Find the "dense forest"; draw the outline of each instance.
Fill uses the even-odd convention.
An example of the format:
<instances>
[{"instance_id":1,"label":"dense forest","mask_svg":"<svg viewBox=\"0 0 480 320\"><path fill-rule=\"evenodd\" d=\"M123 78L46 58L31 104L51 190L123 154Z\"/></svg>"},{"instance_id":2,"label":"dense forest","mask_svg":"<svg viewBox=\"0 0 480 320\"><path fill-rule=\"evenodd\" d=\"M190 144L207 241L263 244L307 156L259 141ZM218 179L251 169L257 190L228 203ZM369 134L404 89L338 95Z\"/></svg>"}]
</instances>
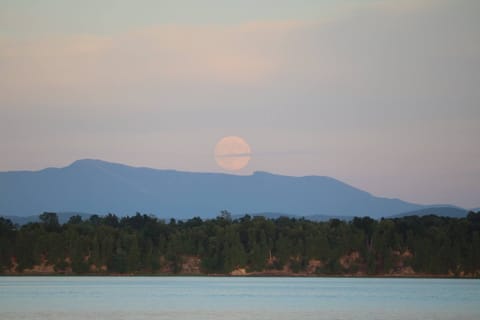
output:
<instances>
[{"instance_id":1,"label":"dense forest","mask_svg":"<svg viewBox=\"0 0 480 320\"><path fill-rule=\"evenodd\" d=\"M93 215L85 221L79 216L72 216L67 223L61 225L56 214L47 212L40 215L40 222L17 226L7 219L0 218L0 273L14 274L31 272L40 265L54 273L81 274L231 274L266 274L335 275L405 275L480 276L480 213L470 212L466 218L451 218L432 216L413 216L400 218L375 220L368 217L356 218L348 222L335 219L325 222L315 222L303 219L286 218L270 219L246 215L238 219L232 219L228 211L222 211L216 219L203 220L198 217L183 221L164 221L152 216L138 213L133 216L121 217L111 214L104 216Z\"/></svg>"}]
</instances>

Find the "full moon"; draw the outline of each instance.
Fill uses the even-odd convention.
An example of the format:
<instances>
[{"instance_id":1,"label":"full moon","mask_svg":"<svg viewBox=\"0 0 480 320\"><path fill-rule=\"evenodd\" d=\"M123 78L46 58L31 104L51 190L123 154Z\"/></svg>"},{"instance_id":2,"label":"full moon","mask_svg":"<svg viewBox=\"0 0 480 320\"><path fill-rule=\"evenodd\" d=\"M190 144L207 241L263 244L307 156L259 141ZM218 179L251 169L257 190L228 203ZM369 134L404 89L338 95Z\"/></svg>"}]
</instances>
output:
<instances>
[{"instance_id":1,"label":"full moon","mask_svg":"<svg viewBox=\"0 0 480 320\"><path fill-rule=\"evenodd\" d=\"M224 169L230 171L236 171L241 169L245 167L249 162L251 158L251 151L250 147L246 141L240 137L236 136L228 136L221 139L216 145L214 152L215 159L218 165Z\"/></svg>"}]
</instances>

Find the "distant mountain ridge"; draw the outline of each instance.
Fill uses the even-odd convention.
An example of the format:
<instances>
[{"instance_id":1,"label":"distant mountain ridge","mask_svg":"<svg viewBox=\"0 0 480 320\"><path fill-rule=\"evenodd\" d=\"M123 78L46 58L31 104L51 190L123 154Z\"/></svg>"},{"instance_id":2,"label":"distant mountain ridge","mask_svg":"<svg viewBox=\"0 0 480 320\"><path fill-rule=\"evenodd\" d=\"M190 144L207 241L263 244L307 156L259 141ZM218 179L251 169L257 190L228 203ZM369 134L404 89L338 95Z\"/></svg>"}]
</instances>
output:
<instances>
[{"instance_id":1,"label":"distant mountain ridge","mask_svg":"<svg viewBox=\"0 0 480 320\"><path fill-rule=\"evenodd\" d=\"M281 212L286 215L305 216L369 216L374 217L389 216L422 209L424 206L395 199L377 197L333 178L320 176L291 177L262 172L257 172L247 176L217 173L202 173L134 167L97 160L79 160L64 168L49 168L38 171L20 171L0 172L0 213L4 215L27 216L39 214L44 211L63 212L83 212L105 214L110 212L122 215L140 212L166 218L172 217L182 219L197 216L204 218L215 217L220 211L225 209L237 215L254 212Z\"/></svg>"},{"instance_id":2,"label":"distant mountain ridge","mask_svg":"<svg viewBox=\"0 0 480 320\"><path fill-rule=\"evenodd\" d=\"M40 215L38 214L39 215L25 216L2 216L7 219L8 219L13 222L12 223L20 225L22 225L33 222L40 222ZM60 224L63 224L67 222L70 218L71 217L76 215L80 216L83 220L87 220L93 215L85 213L69 212L58 212L57 215Z\"/></svg>"},{"instance_id":3,"label":"distant mountain ridge","mask_svg":"<svg viewBox=\"0 0 480 320\"><path fill-rule=\"evenodd\" d=\"M417 210L396 215L391 216L397 218L408 216L414 216L414 215L418 216L433 215L447 217L452 217L459 218L466 217L469 211L465 209L457 207L451 206L431 206L433 207L424 208Z\"/></svg>"},{"instance_id":4,"label":"distant mountain ridge","mask_svg":"<svg viewBox=\"0 0 480 320\"><path fill-rule=\"evenodd\" d=\"M466 210L459 208L451 207L429 207L427 208L401 214L385 217L383 218L401 218L409 216L420 216L433 215L441 217L462 218L466 217L469 211L480 212L480 210ZM247 214L254 217L260 216L269 219L287 218L292 219L304 219L316 222L323 222L335 219L346 221L351 221L355 216L333 216L321 215L301 216L278 213L266 213L259 213ZM40 222L40 215L24 216L26 217L18 216L0 216L1 217L8 219L13 223L20 226L29 223ZM63 224L69 221L70 217L75 216L80 216L83 220L87 220L94 215L93 214L72 212L59 212L57 215L60 223ZM244 218L245 214L232 215L233 220Z\"/></svg>"}]
</instances>

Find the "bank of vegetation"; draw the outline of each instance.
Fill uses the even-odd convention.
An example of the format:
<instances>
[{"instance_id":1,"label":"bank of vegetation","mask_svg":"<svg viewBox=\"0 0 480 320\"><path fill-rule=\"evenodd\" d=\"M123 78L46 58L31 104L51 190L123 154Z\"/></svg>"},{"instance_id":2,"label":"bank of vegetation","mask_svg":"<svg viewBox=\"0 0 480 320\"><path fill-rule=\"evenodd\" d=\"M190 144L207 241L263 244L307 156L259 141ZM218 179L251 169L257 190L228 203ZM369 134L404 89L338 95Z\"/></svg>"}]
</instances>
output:
<instances>
[{"instance_id":1,"label":"bank of vegetation","mask_svg":"<svg viewBox=\"0 0 480 320\"><path fill-rule=\"evenodd\" d=\"M39 222L16 226L6 219L0 217L0 274L15 274L54 273L59 274L222 274L245 275L345 275L361 276L365 275L416 276L480 276L480 213L470 212L466 218L453 218L430 216L374 220L368 217L356 218L348 222L335 219L325 222L286 218L271 219L247 216L233 220L228 212L224 211L215 219L203 220L197 217L186 221L162 220L152 216L138 213L128 217L118 217L112 213L105 216L92 215L87 221L75 215L65 224L60 224L55 213L43 213Z\"/></svg>"}]
</instances>

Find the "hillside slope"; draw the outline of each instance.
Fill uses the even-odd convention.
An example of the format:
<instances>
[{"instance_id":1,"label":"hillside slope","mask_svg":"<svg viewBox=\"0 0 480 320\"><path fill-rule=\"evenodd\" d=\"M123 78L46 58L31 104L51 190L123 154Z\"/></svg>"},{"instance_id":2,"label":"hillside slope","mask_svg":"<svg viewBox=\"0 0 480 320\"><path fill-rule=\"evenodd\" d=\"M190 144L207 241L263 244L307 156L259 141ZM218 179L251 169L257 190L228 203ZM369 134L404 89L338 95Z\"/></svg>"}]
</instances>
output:
<instances>
[{"instance_id":1,"label":"hillside slope","mask_svg":"<svg viewBox=\"0 0 480 320\"><path fill-rule=\"evenodd\" d=\"M73 211L103 214L110 212L122 215L140 212L165 217L187 218L195 216L214 217L221 210L227 209L234 214L241 214L253 212L279 212L301 216L317 215L342 216L369 216L373 217L388 216L421 209L421 205L405 202L400 200L377 197L332 178L319 176L293 177L260 172L246 176L212 173L197 173L134 167L102 161L101 160L78 160L65 168L50 168L39 171L0 172L0 214L5 215L30 216L45 211L66 212Z\"/></svg>"}]
</instances>

